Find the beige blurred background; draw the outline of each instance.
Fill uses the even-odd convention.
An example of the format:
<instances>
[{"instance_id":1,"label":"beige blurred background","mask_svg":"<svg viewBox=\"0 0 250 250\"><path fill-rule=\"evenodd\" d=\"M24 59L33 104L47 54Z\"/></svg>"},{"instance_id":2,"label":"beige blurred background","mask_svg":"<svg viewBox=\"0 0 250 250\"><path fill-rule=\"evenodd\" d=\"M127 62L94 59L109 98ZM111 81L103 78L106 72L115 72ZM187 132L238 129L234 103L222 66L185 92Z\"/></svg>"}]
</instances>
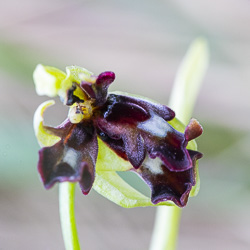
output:
<instances>
[{"instance_id":1,"label":"beige blurred background","mask_svg":"<svg viewBox=\"0 0 250 250\"><path fill-rule=\"evenodd\" d=\"M38 97L35 92L32 80L32 73L37 63L50 65L63 69L68 65L78 65L84 67L97 74L106 70L115 71L117 78L111 89L125 91L146 96L167 105L169 96L177 69L191 41L198 36L206 37L210 46L211 55L210 66L206 76L193 115L204 125L205 133L198 141L200 151L204 153L204 158L200 162L201 189L198 197L190 199L187 207L183 209L178 246L178 250L250 249L250 149L250 97L250 2L245 0L220 0L216 1L146 0L71 1L65 0L9 0L0 2L0 250L25 249L48 250L63 249L63 243L59 224L57 186L49 191L44 190L36 170L38 145L34 136L31 119L36 108L47 97ZM76 210L80 241L83 249L98 250L114 249L127 250L143 250L148 248L154 220L155 208L123 209L108 201L93 191L88 197L83 196L77 187L76 196ZM46 121L55 125L65 118L67 110L53 108L46 115ZM144 185L133 176L126 176L139 189L147 193Z\"/></svg>"}]
</instances>

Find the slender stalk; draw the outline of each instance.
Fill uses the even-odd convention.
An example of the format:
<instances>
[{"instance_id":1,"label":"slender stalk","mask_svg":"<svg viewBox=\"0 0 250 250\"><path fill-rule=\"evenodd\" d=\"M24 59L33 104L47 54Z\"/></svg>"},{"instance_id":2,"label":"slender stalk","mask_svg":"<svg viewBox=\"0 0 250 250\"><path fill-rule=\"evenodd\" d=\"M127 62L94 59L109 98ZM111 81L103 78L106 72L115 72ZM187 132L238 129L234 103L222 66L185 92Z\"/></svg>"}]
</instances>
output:
<instances>
[{"instance_id":1,"label":"slender stalk","mask_svg":"<svg viewBox=\"0 0 250 250\"><path fill-rule=\"evenodd\" d=\"M193 109L200 87L204 75L207 68L209 59L207 43L204 39L196 39L191 45L178 71L170 98L169 106L175 111L177 118L185 124L187 124L192 115ZM157 210L154 228L150 248L150 250L175 250L176 248L179 225L181 214L181 209L175 206L171 207L158 207Z\"/></svg>"},{"instance_id":2,"label":"slender stalk","mask_svg":"<svg viewBox=\"0 0 250 250\"><path fill-rule=\"evenodd\" d=\"M74 206L75 183L65 182L59 184L59 205L61 224L62 231L65 247L66 250L80 250L80 247L78 238L76 225L75 221Z\"/></svg>"},{"instance_id":3,"label":"slender stalk","mask_svg":"<svg viewBox=\"0 0 250 250\"><path fill-rule=\"evenodd\" d=\"M163 206L157 208L157 211L154 230L150 247L150 250L176 250L177 235L178 237L179 222L181 214L181 209L175 206Z\"/></svg>"},{"instance_id":4,"label":"slender stalk","mask_svg":"<svg viewBox=\"0 0 250 250\"><path fill-rule=\"evenodd\" d=\"M208 46L206 40L201 38L198 38L192 43L183 60L181 64L177 73L176 77L170 97L169 106L171 108L175 111L177 117L182 123L186 125L189 121L192 115L194 106L200 89L201 84L207 69L209 60L209 55Z\"/></svg>"}]
</instances>

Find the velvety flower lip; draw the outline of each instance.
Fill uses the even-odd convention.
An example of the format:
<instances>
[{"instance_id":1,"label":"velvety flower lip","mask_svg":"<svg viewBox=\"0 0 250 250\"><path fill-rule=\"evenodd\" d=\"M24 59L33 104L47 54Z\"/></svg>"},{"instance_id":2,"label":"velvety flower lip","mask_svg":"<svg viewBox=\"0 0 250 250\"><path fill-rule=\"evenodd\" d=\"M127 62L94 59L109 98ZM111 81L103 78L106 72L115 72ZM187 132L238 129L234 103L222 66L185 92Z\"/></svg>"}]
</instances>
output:
<instances>
[{"instance_id":1,"label":"velvety flower lip","mask_svg":"<svg viewBox=\"0 0 250 250\"><path fill-rule=\"evenodd\" d=\"M177 131L171 123L175 118L175 112L168 107L140 97L131 96L124 94L108 93L108 88L115 79L115 73L107 71L95 76L85 69L76 67L67 67L67 75L56 69L39 66L35 81L39 81L39 74L45 74L49 82L49 87L40 82L36 84L38 92L48 94L52 88L52 96L59 95L65 105L70 106L68 117L62 124L55 128L43 125L42 115L45 108L53 103L49 102L38 108L41 116L36 114L35 131L43 147L39 152L38 170L45 187L50 188L57 182L79 182L83 194L88 194L92 187L95 180L97 159L100 148L100 141L120 158L129 163L131 167L125 169L134 172L142 178L151 189L151 204L156 204L167 201L172 201L178 206L182 207L186 205L191 189L196 185L197 171L196 162L203 155L195 150L187 149L188 143L202 134L202 126L193 118L182 132ZM105 169L97 174L101 176ZM113 173L110 177L114 178Z\"/></svg>"},{"instance_id":2,"label":"velvety flower lip","mask_svg":"<svg viewBox=\"0 0 250 250\"><path fill-rule=\"evenodd\" d=\"M180 207L184 207L186 205L191 189L196 183L195 179L196 179L195 165L197 160L202 157L201 153L195 151L189 150L188 151L193 163L193 168L186 170L181 172L171 171L159 160L155 159L146 158L141 167L136 171L139 176L148 184L152 192L151 201L155 204L168 200L172 200L174 203Z\"/></svg>"},{"instance_id":3,"label":"velvety flower lip","mask_svg":"<svg viewBox=\"0 0 250 250\"><path fill-rule=\"evenodd\" d=\"M152 191L151 201L155 204L167 200L171 200L176 204L181 207L186 205L191 188L195 185L195 168L196 160L202 156L199 152L187 150L186 147L189 141L199 136L202 132L202 128L196 120L192 119L186 128L184 134L177 131L170 125L166 122L171 118L172 111L169 109L169 116L163 116L159 110L168 109L164 104L155 109L151 103L144 103L130 97L110 95L107 101L106 106L103 110L103 116L99 117L95 120L98 134L103 141L119 155L125 159L129 160L133 167L132 171L136 172L149 186ZM153 125L153 130L150 129Z\"/></svg>"},{"instance_id":4,"label":"velvety flower lip","mask_svg":"<svg viewBox=\"0 0 250 250\"><path fill-rule=\"evenodd\" d=\"M159 157L171 171L182 171L192 168L192 162L186 149L187 141L184 135L176 130L167 123L167 121L172 119L174 114L171 109L163 105L159 105L156 107L152 104L148 102L139 101L131 97L110 95L105 106L102 111L103 115L96 119L96 125L99 129L102 132L112 139L122 140L126 154L132 165L136 168L140 167L141 164L145 157L145 151L147 151L151 158ZM187 134L191 129L187 129Z\"/></svg>"}]
</instances>

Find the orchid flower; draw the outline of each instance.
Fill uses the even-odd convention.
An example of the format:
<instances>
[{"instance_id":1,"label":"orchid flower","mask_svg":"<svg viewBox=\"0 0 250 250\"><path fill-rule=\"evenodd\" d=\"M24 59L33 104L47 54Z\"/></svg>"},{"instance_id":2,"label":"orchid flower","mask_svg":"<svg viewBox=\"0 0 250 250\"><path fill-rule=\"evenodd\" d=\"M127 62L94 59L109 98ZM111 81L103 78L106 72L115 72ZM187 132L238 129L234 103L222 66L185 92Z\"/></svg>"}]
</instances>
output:
<instances>
[{"instance_id":1,"label":"orchid flower","mask_svg":"<svg viewBox=\"0 0 250 250\"><path fill-rule=\"evenodd\" d=\"M54 104L52 100L42 103L38 108L34 117L34 128L39 143L42 148L39 152L38 170L42 181L46 189L51 188L56 182L78 182L83 194L87 195L92 188L113 202L124 207L168 205L186 206L189 196L197 194L199 187L197 159L201 158L202 154L197 151L194 139L202 134L202 127L196 119L191 119L186 127L176 118L173 110L146 98L126 93L118 92L109 93L108 88L115 79L115 74L109 71L101 73L97 76L83 68L75 66L67 67L65 73L53 67L38 65L34 72L34 80L37 94L53 97L59 96L64 105L69 107L67 118L57 127L48 126L44 124L43 114L48 107ZM125 182L116 172L120 171L132 171L144 180L151 190L151 198L145 196Z\"/></svg>"}]
</instances>

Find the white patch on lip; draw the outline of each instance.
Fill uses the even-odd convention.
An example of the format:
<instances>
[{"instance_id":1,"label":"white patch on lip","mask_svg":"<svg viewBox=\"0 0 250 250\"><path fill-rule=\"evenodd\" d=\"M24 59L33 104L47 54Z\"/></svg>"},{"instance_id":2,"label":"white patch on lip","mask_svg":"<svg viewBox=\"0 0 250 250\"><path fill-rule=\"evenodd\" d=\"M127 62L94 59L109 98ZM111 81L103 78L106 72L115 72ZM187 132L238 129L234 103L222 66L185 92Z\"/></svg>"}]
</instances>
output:
<instances>
[{"instance_id":1,"label":"white patch on lip","mask_svg":"<svg viewBox=\"0 0 250 250\"><path fill-rule=\"evenodd\" d=\"M162 167L163 164L160 158L158 157L157 157L154 159L151 158L147 155L145 159L142 164L145 168L149 170L152 174L156 175L160 175L164 174L164 170L163 172Z\"/></svg>"},{"instance_id":2,"label":"white patch on lip","mask_svg":"<svg viewBox=\"0 0 250 250\"><path fill-rule=\"evenodd\" d=\"M77 152L73 149L68 149L63 159L63 162L67 163L72 167L74 168L76 166L78 158Z\"/></svg>"},{"instance_id":3,"label":"white patch on lip","mask_svg":"<svg viewBox=\"0 0 250 250\"><path fill-rule=\"evenodd\" d=\"M151 118L148 120L144 122L142 122L138 124L138 128L150 133L153 135L164 138L171 129L171 127L164 119L157 115L153 114L151 114Z\"/></svg>"}]
</instances>

